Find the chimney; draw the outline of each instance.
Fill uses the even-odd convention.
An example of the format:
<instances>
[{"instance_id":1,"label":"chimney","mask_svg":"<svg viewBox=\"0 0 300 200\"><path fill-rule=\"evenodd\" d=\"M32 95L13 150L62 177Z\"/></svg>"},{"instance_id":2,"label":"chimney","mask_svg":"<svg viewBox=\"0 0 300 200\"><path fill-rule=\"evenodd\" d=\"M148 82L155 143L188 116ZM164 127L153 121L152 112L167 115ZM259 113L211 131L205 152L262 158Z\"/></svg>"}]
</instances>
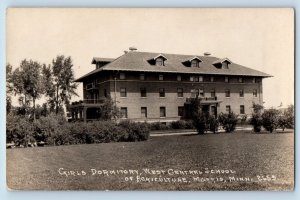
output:
<instances>
[{"instance_id":1,"label":"chimney","mask_svg":"<svg viewBox=\"0 0 300 200\"><path fill-rule=\"evenodd\" d=\"M205 51L204 56L210 56L212 54L208 52L206 52Z\"/></svg>"},{"instance_id":2,"label":"chimney","mask_svg":"<svg viewBox=\"0 0 300 200\"><path fill-rule=\"evenodd\" d=\"M129 52L126 50L125 49L124 54L127 54Z\"/></svg>"},{"instance_id":3,"label":"chimney","mask_svg":"<svg viewBox=\"0 0 300 200\"><path fill-rule=\"evenodd\" d=\"M132 51L136 51L138 49L135 47L129 47L129 50Z\"/></svg>"}]
</instances>

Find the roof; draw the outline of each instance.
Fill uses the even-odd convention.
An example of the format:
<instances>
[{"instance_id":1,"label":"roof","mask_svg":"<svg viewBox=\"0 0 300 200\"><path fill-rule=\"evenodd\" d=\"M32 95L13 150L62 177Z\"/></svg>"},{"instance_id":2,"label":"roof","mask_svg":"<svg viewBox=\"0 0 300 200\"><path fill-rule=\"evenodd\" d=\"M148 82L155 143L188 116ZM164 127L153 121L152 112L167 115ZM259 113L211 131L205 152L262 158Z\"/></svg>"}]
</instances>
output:
<instances>
[{"instance_id":1,"label":"roof","mask_svg":"<svg viewBox=\"0 0 300 200\"><path fill-rule=\"evenodd\" d=\"M227 75L253 76L262 77L270 77L272 76L263 72L246 67L230 61L231 63L228 69L218 68L212 64L219 62L223 60L230 60L226 58L222 59L211 56L196 56L203 61L199 63L199 67L188 67L183 63L196 55L167 54L163 53L140 52L138 51L130 51L115 59L109 63L102 67L94 70L87 74L74 81L81 82L85 78L93 74L103 71L125 71L148 72L177 73L200 74ZM160 55L162 55L168 59L164 62L164 66L151 65L148 61Z\"/></svg>"},{"instance_id":2,"label":"roof","mask_svg":"<svg viewBox=\"0 0 300 200\"><path fill-rule=\"evenodd\" d=\"M103 62L108 63L113 61L114 60L116 59L112 58L108 58L94 57L92 61L92 64L95 64L97 62Z\"/></svg>"},{"instance_id":3,"label":"roof","mask_svg":"<svg viewBox=\"0 0 300 200\"><path fill-rule=\"evenodd\" d=\"M233 63L227 58L222 58L224 59L220 59L213 62L212 64L216 64L225 62L226 61L230 63Z\"/></svg>"}]
</instances>

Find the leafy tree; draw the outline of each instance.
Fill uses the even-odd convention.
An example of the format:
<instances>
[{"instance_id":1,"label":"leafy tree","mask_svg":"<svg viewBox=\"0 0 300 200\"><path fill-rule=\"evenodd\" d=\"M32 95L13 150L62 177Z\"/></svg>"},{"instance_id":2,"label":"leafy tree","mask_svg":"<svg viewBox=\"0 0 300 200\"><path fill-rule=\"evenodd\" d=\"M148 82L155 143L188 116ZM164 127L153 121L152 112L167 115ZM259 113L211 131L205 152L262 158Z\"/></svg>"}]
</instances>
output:
<instances>
[{"instance_id":1,"label":"leafy tree","mask_svg":"<svg viewBox=\"0 0 300 200\"><path fill-rule=\"evenodd\" d=\"M250 123L253 127L254 132L259 132L261 131L262 123L263 125L262 116L263 107L262 105L253 103L253 110L252 115L250 121Z\"/></svg>"},{"instance_id":2,"label":"leafy tree","mask_svg":"<svg viewBox=\"0 0 300 200\"><path fill-rule=\"evenodd\" d=\"M47 67L43 65L43 72L45 89L45 93L48 98L48 102L50 105L50 109L55 109L56 114L58 114L63 104L68 105L72 96L74 95L79 96L75 91L78 85L78 84L74 83L75 78L74 77L74 73L72 68L73 66L71 57L66 57L62 55L58 55L55 59L52 60L52 65Z\"/></svg>"},{"instance_id":3,"label":"leafy tree","mask_svg":"<svg viewBox=\"0 0 300 200\"><path fill-rule=\"evenodd\" d=\"M32 101L33 105L32 107L33 111L33 118L35 121L35 104L36 100L40 98L43 93L43 88L41 70L41 66L38 62L30 60L28 62L25 58L25 60L21 61L20 67L15 70L12 76L12 80L14 88L15 94L17 94L21 95L22 104L26 106L27 104L28 106L28 101ZM25 100L25 102L22 101Z\"/></svg>"},{"instance_id":4,"label":"leafy tree","mask_svg":"<svg viewBox=\"0 0 300 200\"><path fill-rule=\"evenodd\" d=\"M199 135L200 134L204 134L207 129L207 116L201 112L196 113L198 114L194 113L193 120L194 125Z\"/></svg>"},{"instance_id":5,"label":"leafy tree","mask_svg":"<svg viewBox=\"0 0 300 200\"><path fill-rule=\"evenodd\" d=\"M102 106L100 106L100 112L101 114L100 119L103 120L110 120L114 119L115 120L120 117L121 114L119 108L118 108L110 97L108 97L104 99L104 102Z\"/></svg>"},{"instance_id":6,"label":"leafy tree","mask_svg":"<svg viewBox=\"0 0 300 200\"><path fill-rule=\"evenodd\" d=\"M43 78L44 92L46 97L48 97L47 102L49 106L51 111L55 111L55 87L53 83L53 77L51 67L50 65L46 66L47 65L43 65L42 70Z\"/></svg>"},{"instance_id":7,"label":"leafy tree","mask_svg":"<svg viewBox=\"0 0 300 200\"><path fill-rule=\"evenodd\" d=\"M194 98L190 99L190 111L193 122L193 124L196 129L199 135L200 134L204 134L208 129L210 124L207 123L209 123L208 118L209 120L209 115L206 115L208 114L202 112L201 105L201 99L197 98L199 97L197 94L196 98Z\"/></svg>"},{"instance_id":8,"label":"leafy tree","mask_svg":"<svg viewBox=\"0 0 300 200\"><path fill-rule=\"evenodd\" d=\"M219 127L219 123L218 119L214 116L209 116L207 120L207 123L209 127L209 130L213 132L213 133L217 133Z\"/></svg>"},{"instance_id":9,"label":"leafy tree","mask_svg":"<svg viewBox=\"0 0 300 200\"><path fill-rule=\"evenodd\" d=\"M286 128L294 128L294 107L295 106L292 105L288 106L287 110L286 110L279 116L278 123L278 127L282 128L283 132L285 129Z\"/></svg>"},{"instance_id":10,"label":"leafy tree","mask_svg":"<svg viewBox=\"0 0 300 200\"><path fill-rule=\"evenodd\" d=\"M280 112L277 110L273 108L265 110L263 114L262 115L262 124L265 129L271 133L275 130L278 125L278 121Z\"/></svg>"},{"instance_id":11,"label":"leafy tree","mask_svg":"<svg viewBox=\"0 0 300 200\"><path fill-rule=\"evenodd\" d=\"M11 98L11 94L13 93L13 89L12 72L12 66L9 64L7 64L6 67L6 109L7 113L9 113L12 107Z\"/></svg>"},{"instance_id":12,"label":"leafy tree","mask_svg":"<svg viewBox=\"0 0 300 200\"><path fill-rule=\"evenodd\" d=\"M227 133L228 132L233 132L235 130L237 122L238 122L237 115L232 112L228 113L221 113L218 117L218 119L220 123Z\"/></svg>"}]
</instances>

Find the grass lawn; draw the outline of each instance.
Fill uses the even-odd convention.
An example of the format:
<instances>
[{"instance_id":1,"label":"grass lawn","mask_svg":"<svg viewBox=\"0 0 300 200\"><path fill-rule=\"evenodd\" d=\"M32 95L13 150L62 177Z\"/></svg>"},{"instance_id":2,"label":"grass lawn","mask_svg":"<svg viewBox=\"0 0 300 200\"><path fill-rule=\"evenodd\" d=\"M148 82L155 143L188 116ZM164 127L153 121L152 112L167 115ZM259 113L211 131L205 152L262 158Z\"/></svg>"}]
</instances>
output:
<instances>
[{"instance_id":1,"label":"grass lawn","mask_svg":"<svg viewBox=\"0 0 300 200\"><path fill-rule=\"evenodd\" d=\"M14 189L55 190L132 190L292 190L294 186L294 132L270 134L255 134L245 131L238 131L232 134L224 133L218 134L151 137L148 141L132 143L108 143L84 145L79 145L17 149L7 149L7 183L9 188ZM91 169L106 170L138 170L138 177L175 178L182 181L184 177L187 182L158 182L154 181L146 182L137 182L137 174L127 175L121 173L105 175L101 174L92 175ZM206 168L216 170L234 170L234 174L204 174L199 175L191 174L184 175L180 174L172 174L175 170L198 171L205 172ZM146 169L165 170L165 174L147 174L142 170ZM74 175L59 175L60 168L70 171L79 171ZM131 182L127 180L130 176L134 178ZM247 177L252 181L245 181ZM208 178L219 178L218 180ZM273 178L266 178L268 176Z\"/></svg>"}]
</instances>

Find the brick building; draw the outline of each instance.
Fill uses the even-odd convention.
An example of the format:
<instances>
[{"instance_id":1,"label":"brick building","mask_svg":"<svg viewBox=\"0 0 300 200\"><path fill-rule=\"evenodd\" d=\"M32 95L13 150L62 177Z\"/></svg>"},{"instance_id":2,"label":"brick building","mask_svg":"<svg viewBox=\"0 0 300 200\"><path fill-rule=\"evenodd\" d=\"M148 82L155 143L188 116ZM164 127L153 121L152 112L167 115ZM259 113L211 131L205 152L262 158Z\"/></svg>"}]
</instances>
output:
<instances>
[{"instance_id":1,"label":"brick building","mask_svg":"<svg viewBox=\"0 0 300 200\"><path fill-rule=\"evenodd\" d=\"M103 103L103 99L110 97L121 110L123 118L127 118L137 121L146 121L151 122L156 121L167 122L189 117L189 112L188 107L190 99L198 96L202 106L202 111L214 115L224 112L231 111L241 116L251 114L252 110L252 103L263 103L262 79L271 76L265 73L242 66L233 62L227 58L222 59L215 57L205 52L203 56L191 55L185 55L158 53L140 52L133 48L128 52L115 59L102 58L94 57L91 63L96 65L96 69L76 80L83 83L83 100L78 102L73 102L69 109L72 114L72 118L85 121L98 119L102 115L99 108Z\"/></svg>"}]
</instances>

